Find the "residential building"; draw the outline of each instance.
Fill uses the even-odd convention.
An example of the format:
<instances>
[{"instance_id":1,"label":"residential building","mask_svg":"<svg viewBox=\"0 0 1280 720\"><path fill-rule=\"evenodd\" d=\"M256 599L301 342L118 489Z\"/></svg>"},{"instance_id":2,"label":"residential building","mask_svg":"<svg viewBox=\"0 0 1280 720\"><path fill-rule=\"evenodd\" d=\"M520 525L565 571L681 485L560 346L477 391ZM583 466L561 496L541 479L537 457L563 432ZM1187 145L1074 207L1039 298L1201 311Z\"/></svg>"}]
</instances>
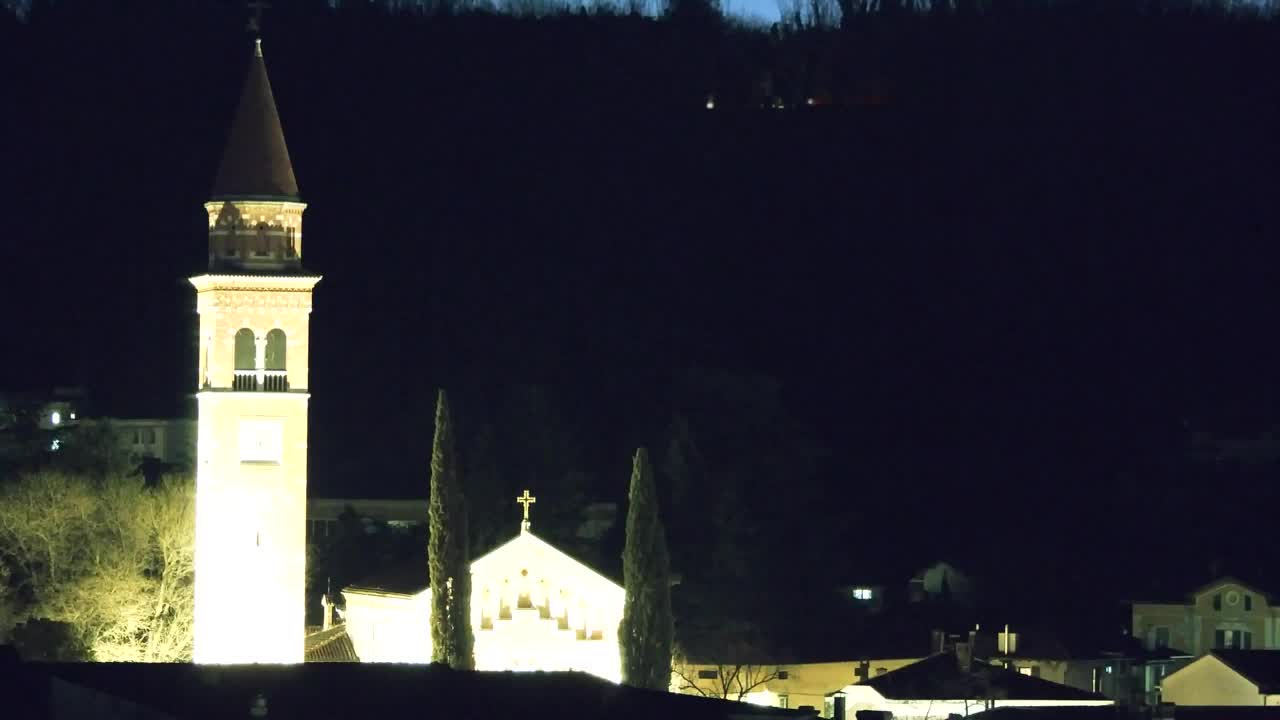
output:
<instances>
[{"instance_id":1,"label":"residential building","mask_svg":"<svg viewBox=\"0 0 1280 720\"><path fill-rule=\"evenodd\" d=\"M921 720L959 715L964 716L1000 707L1047 707L1064 708L1114 705L1114 701L1101 695L974 660L966 644L960 644L954 653L939 653L883 675L837 689L843 699L846 717L864 711L891 713L894 720ZM834 702L837 694L833 691L827 716L835 715Z\"/></svg>"},{"instance_id":2,"label":"residential building","mask_svg":"<svg viewBox=\"0 0 1280 720\"><path fill-rule=\"evenodd\" d=\"M1269 594L1258 588L1233 577L1222 577L1193 591L1181 600L1158 602L1134 602L1132 608L1132 634L1143 642L1148 649L1176 649L1197 657L1218 649L1267 649L1280 648L1280 608Z\"/></svg>"},{"instance_id":3,"label":"residential building","mask_svg":"<svg viewBox=\"0 0 1280 720\"><path fill-rule=\"evenodd\" d=\"M1164 678L1161 688L1163 701L1179 706L1280 706L1280 650L1216 649Z\"/></svg>"},{"instance_id":4,"label":"residential building","mask_svg":"<svg viewBox=\"0 0 1280 720\"><path fill-rule=\"evenodd\" d=\"M120 445L140 461L154 460L166 465L187 467L192 466L195 452L196 424L194 420L170 418L104 418L120 439Z\"/></svg>"}]
</instances>

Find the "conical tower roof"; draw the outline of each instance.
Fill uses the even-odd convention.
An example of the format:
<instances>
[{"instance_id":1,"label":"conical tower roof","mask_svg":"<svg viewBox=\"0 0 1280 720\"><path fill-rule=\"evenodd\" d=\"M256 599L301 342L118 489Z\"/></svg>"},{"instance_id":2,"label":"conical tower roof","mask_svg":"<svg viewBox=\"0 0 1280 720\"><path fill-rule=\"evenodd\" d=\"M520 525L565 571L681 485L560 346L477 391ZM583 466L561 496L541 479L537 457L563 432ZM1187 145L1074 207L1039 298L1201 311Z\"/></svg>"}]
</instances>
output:
<instances>
[{"instance_id":1,"label":"conical tower roof","mask_svg":"<svg viewBox=\"0 0 1280 720\"><path fill-rule=\"evenodd\" d=\"M293 200L298 199L298 189L262 54L261 40L257 40L247 77L213 189L213 199L240 198Z\"/></svg>"}]
</instances>

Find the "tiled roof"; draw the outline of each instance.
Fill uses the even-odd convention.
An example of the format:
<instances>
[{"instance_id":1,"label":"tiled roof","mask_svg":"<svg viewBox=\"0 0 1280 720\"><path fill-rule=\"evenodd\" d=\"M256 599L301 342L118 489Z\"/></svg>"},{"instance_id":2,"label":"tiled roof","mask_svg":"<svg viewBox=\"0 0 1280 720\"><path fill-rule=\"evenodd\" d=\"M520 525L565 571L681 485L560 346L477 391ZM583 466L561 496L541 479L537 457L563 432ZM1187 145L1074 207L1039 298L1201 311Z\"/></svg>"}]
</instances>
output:
<instances>
[{"instance_id":1,"label":"tiled roof","mask_svg":"<svg viewBox=\"0 0 1280 720\"><path fill-rule=\"evenodd\" d=\"M1223 650L1212 650L1213 655L1241 675L1258 686L1261 694L1280 694L1280 650Z\"/></svg>"},{"instance_id":2,"label":"tiled roof","mask_svg":"<svg viewBox=\"0 0 1280 720\"><path fill-rule=\"evenodd\" d=\"M352 642L346 631L345 625L338 625L327 630L311 634L304 639L304 662L330 662L349 663L360 662Z\"/></svg>"},{"instance_id":3,"label":"tiled roof","mask_svg":"<svg viewBox=\"0 0 1280 720\"><path fill-rule=\"evenodd\" d=\"M1039 700L1072 701L1107 700L1103 696L975 661L970 672L961 671L955 656L949 653L934 655L924 660L863 682L888 699L909 700L948 699L983 696L1014 700Z\"/></svg>"}]
</instances>

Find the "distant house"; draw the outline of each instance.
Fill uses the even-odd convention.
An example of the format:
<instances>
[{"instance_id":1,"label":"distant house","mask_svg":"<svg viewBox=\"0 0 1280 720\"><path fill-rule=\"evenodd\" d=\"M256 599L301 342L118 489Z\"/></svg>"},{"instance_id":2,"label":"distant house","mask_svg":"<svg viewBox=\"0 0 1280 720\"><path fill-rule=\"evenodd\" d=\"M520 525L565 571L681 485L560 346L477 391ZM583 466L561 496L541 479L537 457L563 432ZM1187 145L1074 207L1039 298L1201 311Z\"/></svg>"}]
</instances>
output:
<instances>
[{"instance_id":1,"label":"distant house","mask_svg":"<svg viewBox=\"0 0 1280 720\"><path fill-rule=\"evenodd\" d=\"M947 602L965 606L971 606L976 603L978 592L977 584L974 579L948 562L940 561L919 570L913 575L908 584L908 597L910 602Z\"/></svg>"},{"instance_id":2,"label":"distant house","mask_svg":"<svg viewBox=\"0 0 1280 720\"><path fill-rule=\"evenodd\" d=\"M170 418L105 418L119 439L120 446L140 461L153 460L167 466L190 466L194 464L196 441L196 422L190 419Z\"/></svg>"},{"instance_id":3,"label":"distant house","mask_svg":"<svg viewBox=\"0 0 1280 720\"><path fill-rule=\"evenodd\" d=\"M427 523L428 500L424 497L411 499L331 498L309 498L307 502L307 532L309 540L336 536L340 519L345 512L351 511L360 522L368 527L370 533L377 524L384 524L392 530L408 530Z\"/></svg>"},{"instance_id":4,"label":"distant house","mask_svg":"<svg viewBox=\"0 0 1280 720\"><path fill-rule=\"evenodd\" d=\"M841 591L850 601L853 606L877 612L889 608L920 604L945 605L961 608L972 608L979 600L979 582L974 578L947 561L937 561L907 573L900 568L893 572L869 574L842 585Z\"/></svg>"},{"instance_id":5,"label":"distant house","mask_svg":"<svg viewBox=\"0 0 1280 720\"><path fill-rule=\"evenodd\" d=\"M1163 701L1180 706L1280 706L1280 650L1245 650L1225 649L1213 651L1164 678L1161 688Z\"/></svg>"},{"instance_id":6,"label":"distant house","mask_svg":"<svg viewBox=\"0 0 1280 720\"><path fill-rule=\"evenodd\" d=\"M1158 687L1162 678L1190 660L1189 656L1173 650L1147 650L1130 637L1120 637L1101 643L1080 639L1068 631L1031 628L1025 631L1003 630L993 633L975 633L975 656L1010 670L1099 694L1126 705L1150 705L1158 702Z\"/></svg>"},{"instance_id":7,"label":"distant house","mask_svg":"<svg viewBox=\"0 0 1280 720\"><path fill-rule=\"evenodd\" d=\"M824 705L824 698L832 691L863 679L882 675L920 661L920 657L886 658L873 659L849 659L837 661L807 661L785 662L777 659L749 662L744 659L678 663L675 668L671 690L679 693L731 699L758 705L797 709L808 707L820 710Z\"/></svg>"},{"instance_id":8,"label":"distant house","mask_svg":"<svg viewBox=\"0 0 1280 720\"><path fill-rule=\"evenodd\" d=\"M966 648L961 647L954 653L940 653L902 668L840 689L844 696L846 717L861 711L888 712L897 720L944 718L952 714L965 716L1000 707L1077 707L1114 705L1113 701L1100 695L967 658Z\"/></svg>"},{"instance_id":9,"label":"distant house","mask_svg":"<svg viewBox=\"0 0 1280 720\"><path fill-rule=\"evenodd\" d=\"M1148 649L1178 649L1194 656L1200 656L1217 649L1267 649L1280 648L1280 608L1269 594L1254 586L1232 577L1223 577L1196 589L1180 601L1152 602L1134 602L1132 608L1132 634L1143 641Z\"/></svg>"}]
</instances>

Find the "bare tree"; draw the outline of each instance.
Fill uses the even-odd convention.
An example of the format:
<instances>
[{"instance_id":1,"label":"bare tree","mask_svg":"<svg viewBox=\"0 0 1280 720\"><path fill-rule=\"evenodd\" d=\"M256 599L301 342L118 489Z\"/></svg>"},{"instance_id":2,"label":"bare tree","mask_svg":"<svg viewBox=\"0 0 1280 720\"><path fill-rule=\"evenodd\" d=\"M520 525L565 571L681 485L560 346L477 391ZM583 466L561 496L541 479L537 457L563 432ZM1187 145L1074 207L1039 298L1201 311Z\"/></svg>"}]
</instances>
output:
<instances>
[{"instance_id":1,"label":"bare tree","mask_svg":"<svg viewBox=\"0 0 1280 720\"><path fill-rule=\"evenodd\" d=\"M12 572L27 601L17 609L18 619L43 619L70 625L97 661L168 662L190 660L192 639L194 540L194 484L190 479L166 478L154 488L147 488L141 478L108 477L105 481L52 473L40 473L19 478L0 491L0 557Z\"/></svg>"},{"instance_id":2,"label":"bare tree","mask_svg":"<svg viewBox=\"0 0 1280 720\"><path fill-rule=\"evenodd\" d=\"M691 658L687 646L678 644L673 662L673 680L678 692L743 702L750 693L765 689L769 682L779 678L780 666L766 661L758 627L748 622L721 619L715 624L715 628L691 640L697 645L696 656Z\"/></svg>"}]
</instances>

